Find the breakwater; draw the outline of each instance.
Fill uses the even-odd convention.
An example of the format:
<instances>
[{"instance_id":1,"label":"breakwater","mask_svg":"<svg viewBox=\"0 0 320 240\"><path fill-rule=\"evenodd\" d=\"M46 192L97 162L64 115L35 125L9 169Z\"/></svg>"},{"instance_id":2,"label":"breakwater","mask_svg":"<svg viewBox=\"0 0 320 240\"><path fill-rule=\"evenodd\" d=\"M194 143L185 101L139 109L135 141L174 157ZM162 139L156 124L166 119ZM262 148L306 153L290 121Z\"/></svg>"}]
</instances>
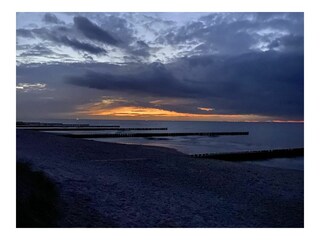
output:
<instances>
[{"instance_id":1,"label":"breakwater","mask_svg":"<svg viewBox=\"0 0 320 240\"><path fill-rule=\"evenodd\" d=\"M107 134L103 133L99 134L60 134L63 136L74 138L113 138L132 137L165 137L186 136L212 136L233 135L247 135L250 133L248 132L188 132L180 132L176 133L123 133Z\"/></svg>"},{"instance_id":2,"label":"breakwater","mask_svg":"<svg viewBox=\"0 0 320 240\"><path fill-rule=\"evenodd\" d=\"M304 148L292 148L290 149L274 149L270 150L250 151L239 152L227 153L213 153L197 154L191 155L192 157L203 158L214 159L232 161L241 161L256 160L260 160L274 158L286 158L303 156L304 154Z\"/></svg>"}]
</instances>

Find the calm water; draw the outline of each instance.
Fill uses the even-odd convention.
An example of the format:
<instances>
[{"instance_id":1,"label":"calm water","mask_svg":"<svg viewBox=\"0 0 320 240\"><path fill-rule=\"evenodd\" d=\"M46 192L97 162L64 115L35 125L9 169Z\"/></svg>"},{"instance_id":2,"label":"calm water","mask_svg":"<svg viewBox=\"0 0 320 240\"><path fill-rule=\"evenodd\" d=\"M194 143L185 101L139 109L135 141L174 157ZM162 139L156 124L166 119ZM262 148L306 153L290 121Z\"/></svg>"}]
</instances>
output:
<instances>
[{"instance_id":1,"label":"calm water","mask_svg":"<svg viewBox=\"0 0 320 240\"><path fill-rule=\"evenodd\" d=\"M122 127L167 127L168 131L156 131L159 132L193 132L238 131L249 131L249 135L245 136L220 136L216 137L202 136L169 137L153 138L131 138L93 139L98 141L124 143L127 144L138 144L160 146L174 148L180 151L188 154L222 152L232 152L252 150L257 150L281 148L295 148L304 146L304 127L303 123L243 123L221 122L202 122L156 121L115 121L93 120L81 120L74 123L88 123L91 125L119 125ZM282 167L303 170L303 157L298 158L282 159L274 159L266 161L259 161L258 164L276 167ZM122 131L102 131L100 132L117 133ZM155 131L138 131L140 132L157 132ZM73 121L63 121L69 123ZM132 133L137 131L129 131Z\"/></svg>"}]
</instances>

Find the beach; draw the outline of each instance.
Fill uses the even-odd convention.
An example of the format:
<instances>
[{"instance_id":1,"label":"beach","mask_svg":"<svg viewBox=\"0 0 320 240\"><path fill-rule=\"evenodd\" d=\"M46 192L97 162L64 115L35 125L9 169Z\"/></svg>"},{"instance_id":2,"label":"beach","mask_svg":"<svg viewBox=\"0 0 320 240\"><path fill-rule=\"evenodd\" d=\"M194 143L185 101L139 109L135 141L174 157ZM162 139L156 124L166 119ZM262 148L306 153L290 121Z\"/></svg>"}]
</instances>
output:
<instances>
[{"instance_id":1,"label":"beach","mask_svg":"<svg viewBox=\"0 0 320 240\"><path fill-rule=\"evenodd\" d=\"M210 159L196 159L170 148L150 146L132 145L69 138L53 134L26 130L17 130L17 163L27 163L33 171L41 171L56 186L59 196L56 206L59 212L59 216L54 225L58 227L304 227L304 190L303 186L304 172L295 170L275 168L243 163L222 161Z\"/></svg>"}]
</instances>

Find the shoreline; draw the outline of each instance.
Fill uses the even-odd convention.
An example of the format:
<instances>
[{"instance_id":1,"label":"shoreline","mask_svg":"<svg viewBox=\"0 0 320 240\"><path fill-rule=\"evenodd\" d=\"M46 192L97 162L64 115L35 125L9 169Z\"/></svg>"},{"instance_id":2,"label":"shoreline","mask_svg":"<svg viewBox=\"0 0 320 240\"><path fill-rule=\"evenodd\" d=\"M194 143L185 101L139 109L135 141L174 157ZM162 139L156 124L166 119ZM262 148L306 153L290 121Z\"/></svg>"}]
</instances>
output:
<instances>
[{"instance_id":1,"label":"shoreline","mask_svg":"<svg viewBox=\"0 0 320 240\"><path fill-rule=\"evenodd\" d=\"M64 214L57 224L60 227L241 227L303 227L303 172L294 170L272 168L256 165L198 159L194 159L176 150L164 147L159 147L101 142L79 139L73 139L47 133L17 130L17 162L27 163L31 165L32 169L45 173L57 186L64 206L62 208Z\"/></svg>"}]
</instances>

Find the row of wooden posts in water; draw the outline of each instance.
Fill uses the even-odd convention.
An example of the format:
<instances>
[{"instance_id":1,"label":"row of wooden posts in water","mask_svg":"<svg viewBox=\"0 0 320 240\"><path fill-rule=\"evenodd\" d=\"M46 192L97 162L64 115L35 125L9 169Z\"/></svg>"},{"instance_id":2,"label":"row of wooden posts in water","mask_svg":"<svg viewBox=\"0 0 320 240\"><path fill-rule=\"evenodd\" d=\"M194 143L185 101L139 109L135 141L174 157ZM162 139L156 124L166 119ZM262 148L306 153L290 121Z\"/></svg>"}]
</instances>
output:
<instances>
[{"instance_id":1,"label":"row of wooden posts in water","mask_svg":"<svg viewBox=\"0 0 320 240\"><path fill-rule=\"evenodd\" d=\"M113 138L132 137L161 137L182 136L211 136L232 135L247 135L250 133L248 132L177 132L175 133L116 133L110 134L106 133L94 134L60 134L63 136L74 138Z\"/></svg>"},{"instance_id":2,"label":"row of wooden posts in water","mask_svg":"<svg viewBox=\"0 0 320 240\"><path fill-rule=\"evenodd\" d=\"M303 156L304 154L304 148L293 148L289 149L273 149L269 150L251 151L236 152L226 153L212 153L198 154L190 155L193 157L209 159L213 159L231 161L245 161L260 160L274 158L286 158Z\"/></svg>"}]
</instances>

